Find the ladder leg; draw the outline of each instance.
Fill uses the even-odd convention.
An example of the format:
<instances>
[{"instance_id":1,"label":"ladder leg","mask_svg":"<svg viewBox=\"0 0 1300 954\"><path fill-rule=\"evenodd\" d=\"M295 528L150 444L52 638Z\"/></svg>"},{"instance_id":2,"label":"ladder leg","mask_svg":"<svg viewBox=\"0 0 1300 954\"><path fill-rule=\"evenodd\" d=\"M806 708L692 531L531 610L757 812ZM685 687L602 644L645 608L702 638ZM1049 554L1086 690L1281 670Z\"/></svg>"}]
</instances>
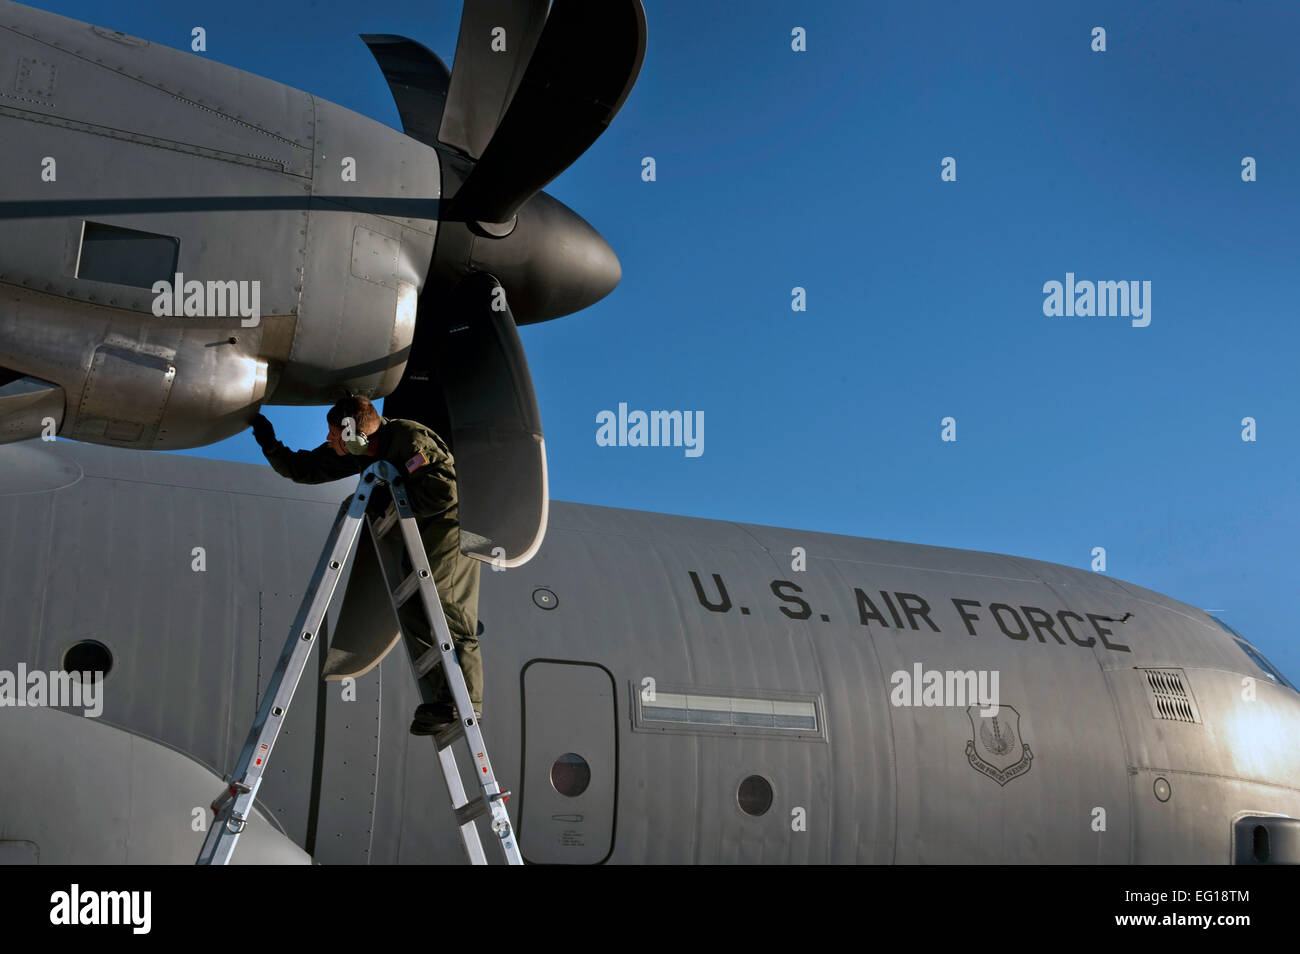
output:
<instances>
[{"instance_id":1,"label":"ladder leg","mask_svg":"<svg viewBox=\"0 0 1300 954\"><path fill-rule=\"evenodd\" d=\"M202 865L226 864L247 824L266 766L311 651L318 638L344 566L355 544L374 484L374 476L368 473L363 478L346 512L337 519L271 678L228 786L211 805L214 816L196 863Z\"/></svg>"},{"instance_id":2,"label":"ladder leg","mask_svg":"<svg viewBox=\"0 0 1300 954\"><path fill-rule=\"evenodd\" d=\"M454 807L462 806L468 802L455 758L450 745L438 750L438 756ZM486 865L487 861L474 819L470 818L459 826L462 843L471 864Z\"/></svg>"},{"instance_id":3,"label":"ladder leg","mask_svg":"<svg viewBox=\"0 0 1300 954\"><path fill-rule=\"evenodd\" d=\"M506 796L495 778L463 675L455 655L454 644L442 607L418 527L401 482L391 484L403 544L413 569L410 579L415 582L436 645L418 659L412 659L418 678L440 665L459 714L459 727L446 738L439 736L436 741L440 762L460 827L464 846L471 863L486 864L474 820L479 814L491 814L491 830L496 835L508 864L523 864L522 858L504 802ZM452 749L452 742L462 736L467 746L480 795L467 799ZM397 593L402 591L407 599L412 595L408 580L394 587L390 579L390 593L394 593L395 609L400 610ZM385 533L374 536L378 546ZM404 638L409 650L411 641Z\"/></svg>"}]
</instances>

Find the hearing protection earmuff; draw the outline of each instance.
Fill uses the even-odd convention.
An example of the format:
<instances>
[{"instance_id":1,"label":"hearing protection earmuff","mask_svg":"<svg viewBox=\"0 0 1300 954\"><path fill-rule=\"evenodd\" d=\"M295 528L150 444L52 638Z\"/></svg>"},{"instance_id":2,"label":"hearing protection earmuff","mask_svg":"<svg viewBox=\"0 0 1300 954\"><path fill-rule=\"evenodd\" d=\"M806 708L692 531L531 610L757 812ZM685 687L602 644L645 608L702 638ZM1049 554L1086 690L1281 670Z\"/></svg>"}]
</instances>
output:
<instances>
[{"instance_id":1,"label":"hearing protection earmuff","mask_svg":"<svg viewBox=\"0 0 1300 954\"><path fill-rule=\"evenodd\" d=\"M351 417L343 418L343 447L352 455L367 455L369 442L367 435L356 427L355 422ZM348 437L349 431L353 433Z\"/></svg>"}]
</instances>

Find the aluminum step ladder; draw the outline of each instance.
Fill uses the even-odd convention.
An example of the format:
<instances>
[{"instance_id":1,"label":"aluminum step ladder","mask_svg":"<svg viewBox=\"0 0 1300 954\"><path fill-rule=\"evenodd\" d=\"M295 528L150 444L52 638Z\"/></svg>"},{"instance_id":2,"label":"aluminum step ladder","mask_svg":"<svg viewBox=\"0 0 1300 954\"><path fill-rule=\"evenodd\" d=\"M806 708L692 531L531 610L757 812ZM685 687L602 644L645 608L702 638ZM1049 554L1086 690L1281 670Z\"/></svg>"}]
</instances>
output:
<instances>
[{"instance_id":1,"label":"aluminum step ladder","mask_svg":"<svg viewBox=\"0 0 1300 954\"><path fill-rule=\"evenodd\" d=\"M460 719L433 737L465 852L471 864L488 864L474 820L488 814L507 864L524 864L504 802L510 793L502 791L494 775L477 719L474 714L421 538L399 469L386 461L377 461L365 470L347 510L337 518L266 691L229 784L211 805L214 817L197 860L198 865L227 864L248 821L272 750L311 652L327 617L344 566L355 548L363 519L367 522L380 562L395 615L401 627L399 608L418 592L423 611L438 644L412 661L424 702L432 701L432 690L422 677L441 664ZM468 748L480 794L468 799L452 745L463 738ZM403 579L403 554L412 569ZM402 626L403 641L410 651L411 642ZM388 506L378 518L373 512Z\"/></svg>"}]
</instances>

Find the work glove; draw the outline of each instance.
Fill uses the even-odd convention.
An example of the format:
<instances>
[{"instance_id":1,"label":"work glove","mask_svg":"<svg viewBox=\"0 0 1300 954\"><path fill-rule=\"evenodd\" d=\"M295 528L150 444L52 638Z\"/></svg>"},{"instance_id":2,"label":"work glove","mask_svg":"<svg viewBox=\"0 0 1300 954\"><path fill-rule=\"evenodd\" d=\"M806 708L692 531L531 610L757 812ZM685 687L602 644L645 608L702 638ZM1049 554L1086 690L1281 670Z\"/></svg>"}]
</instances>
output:
<instances>
[{"instance_id":1,"label":"work glove","mask_svg":"<svg viewBox=\"0 0 1300 954\"><path fill-rule=\"evenodd\" d=\"M274 449L279 443L276 437L272 423L264 415L258 413L252 423L253 436L263 451L267 453Z\"/></svg>"}]
</instances>

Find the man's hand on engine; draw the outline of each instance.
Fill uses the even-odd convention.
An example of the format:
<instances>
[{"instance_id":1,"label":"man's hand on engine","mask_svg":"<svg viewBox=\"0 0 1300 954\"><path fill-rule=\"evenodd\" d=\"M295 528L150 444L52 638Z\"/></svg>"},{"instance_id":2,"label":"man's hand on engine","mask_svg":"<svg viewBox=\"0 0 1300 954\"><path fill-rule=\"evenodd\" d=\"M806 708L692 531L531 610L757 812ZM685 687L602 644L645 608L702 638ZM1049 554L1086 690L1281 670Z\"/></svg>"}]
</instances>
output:
<instances>
[{"instance_id":1,"label":"man's hand on engine","mask_svg":"<svg viewBox=\"0 0 1300 954\"><path fill-rule=\"evenodd\" d=\"M268 452L277 446L279 442L277 440L272 423L260 412L254 419L252 423L253 436L263 451Z\"/></svg>"}]
</instances>

